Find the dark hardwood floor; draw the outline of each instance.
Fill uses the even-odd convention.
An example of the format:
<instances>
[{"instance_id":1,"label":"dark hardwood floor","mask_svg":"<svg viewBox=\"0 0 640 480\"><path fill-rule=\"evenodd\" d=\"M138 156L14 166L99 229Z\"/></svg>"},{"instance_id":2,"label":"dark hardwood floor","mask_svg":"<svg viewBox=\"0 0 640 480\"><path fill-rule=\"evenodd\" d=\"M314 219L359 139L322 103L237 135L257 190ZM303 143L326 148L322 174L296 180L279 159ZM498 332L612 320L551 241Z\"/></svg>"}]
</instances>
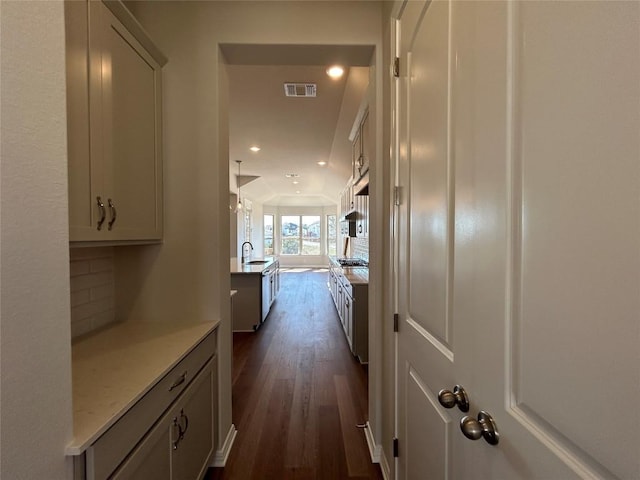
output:
<instances>
[{"instance_id":1,"label":"dark hardwood floor","mask_svg":"<svg viewBox=\"0 0 640 480\"><path fill-rule=\"evenodd\" d=\"M367 370L351 355L327 286L327 270L301 271L282 271L280 292L266 321L256 333L234 333L233 398L233 421L238 431L236 440L225 468L210 469L205 480L285 479L383 479L380 468L371 462L363 430L356 426L367 421Z\"/></svg>"}]
</instances>

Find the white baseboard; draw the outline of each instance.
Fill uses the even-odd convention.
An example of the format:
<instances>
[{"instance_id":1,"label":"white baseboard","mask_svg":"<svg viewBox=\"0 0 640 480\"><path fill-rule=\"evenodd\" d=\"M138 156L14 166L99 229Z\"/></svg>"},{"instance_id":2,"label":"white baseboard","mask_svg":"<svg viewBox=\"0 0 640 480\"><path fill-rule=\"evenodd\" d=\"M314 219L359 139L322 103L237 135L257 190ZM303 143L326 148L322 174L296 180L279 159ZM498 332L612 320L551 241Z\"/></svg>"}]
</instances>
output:
<instances>
[{"instance_id":1,"label":"white baseboard","mask_svg":"<svg viewBox=\"0 0 640 480\"><path fill-rule=\"evenodd\" d=\"M376 443L368 420L364 429L365 436L369 450L372 462L380 464L380 465L384 480L388 480L390 477L390 468L382 447Z\"/></svg>"},{"instance_id":2,"label":"white baseboard","mask_svg":"<svg viewBox=\"0 0 640 480\"><path fill-rule=\"evenodd\" d=\"M365 436L369 450L371 458L373 463L380 463L380 454L382 450L380 446L376 445L370 425L367 420L364 430Z\"/></svg>"},{"instance_id":3,"label":"white baseboard","mask_svg":"<svg viewBox=\"0 0 640 480\"><path fill-rule=\"evenodd\" d=\"M216 467L224 467L225 465L237 434L237 431L234 424L231 424L230 428L222 447L218 450L216 452L211 466Z\"/></svg>"},{"instance_id":4,"label":"white baseboard","mask_svg":"<svg viewBox=\"0 0 640 480\"><path fill-rule=\"evenodd\" d=\"M391 473L390 468L383 450L382 452L380 461L380 465L383 477L384 480L389 480L391 477Z\"/></svg>"}]
</instances>

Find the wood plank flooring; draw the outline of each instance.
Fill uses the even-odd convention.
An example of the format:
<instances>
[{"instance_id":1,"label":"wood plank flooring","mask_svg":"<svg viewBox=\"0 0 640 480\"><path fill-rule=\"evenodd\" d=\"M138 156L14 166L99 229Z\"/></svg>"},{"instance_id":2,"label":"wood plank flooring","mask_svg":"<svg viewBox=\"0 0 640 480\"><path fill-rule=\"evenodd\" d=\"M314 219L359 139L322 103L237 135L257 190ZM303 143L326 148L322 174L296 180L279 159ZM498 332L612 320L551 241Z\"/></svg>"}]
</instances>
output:
<instances>
[{"instance_id":1,"label":"wood plank flooring","mask_svg":"<svg viewBox=\"0 0 640 480\"><path fill-rule=\"evenodd\" d=\"M233 420L238 432L231 454L224 469L209 469L206 480L291 479L308 480L319 479L383 479L380 468L371 462L363 430L355 425L364 424L368 417L366 366L362 365L351 355L327 286L327 270L307 270L302 272L284 271L281 275L281 290L266 321L256 333L234 333L233 398Z\"/></svg>"}]
</instances>

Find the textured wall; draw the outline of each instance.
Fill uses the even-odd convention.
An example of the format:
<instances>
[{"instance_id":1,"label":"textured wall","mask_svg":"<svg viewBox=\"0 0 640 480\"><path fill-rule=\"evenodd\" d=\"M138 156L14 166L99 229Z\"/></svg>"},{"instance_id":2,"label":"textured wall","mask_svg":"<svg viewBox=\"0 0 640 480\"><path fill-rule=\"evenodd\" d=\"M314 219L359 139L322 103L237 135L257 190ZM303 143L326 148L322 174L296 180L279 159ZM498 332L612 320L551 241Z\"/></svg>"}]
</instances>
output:
<instances>
[{"instance_id":1,"label":"textured wall","mask_svg":"<svg viewBox=\"0 0 640 480\"><path fill-rule=\"evenodd\" d=\"M1 61L1 184L0 188L1 270L0 364L1 398L0 477L7 480L68 478L70 464L64 456L64 448L72 436L68 226L66 149L65 57L63 4L59 1L27 2L4 1L0 3Z\"/></svg>"}]
</instances>

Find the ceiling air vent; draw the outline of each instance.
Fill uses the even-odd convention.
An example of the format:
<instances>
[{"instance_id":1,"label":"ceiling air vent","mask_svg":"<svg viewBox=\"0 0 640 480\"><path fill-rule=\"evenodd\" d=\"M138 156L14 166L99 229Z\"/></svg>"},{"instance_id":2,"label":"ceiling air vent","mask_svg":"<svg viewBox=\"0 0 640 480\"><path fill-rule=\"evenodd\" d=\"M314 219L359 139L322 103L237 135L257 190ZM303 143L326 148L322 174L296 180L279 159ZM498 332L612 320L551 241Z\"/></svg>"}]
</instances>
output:
<instances>
[{"instance_id":1,"label":"ceiling air vent","mask_svg":"<svg viewBox=\"0 0 640 480\"><path fill-rule=\"evenodd\" d=\"M285 83L284 85L285 95L288 97L316 97L316 90L317 88L316 84L302 83Z\"/></svg>"}]
</instances>

